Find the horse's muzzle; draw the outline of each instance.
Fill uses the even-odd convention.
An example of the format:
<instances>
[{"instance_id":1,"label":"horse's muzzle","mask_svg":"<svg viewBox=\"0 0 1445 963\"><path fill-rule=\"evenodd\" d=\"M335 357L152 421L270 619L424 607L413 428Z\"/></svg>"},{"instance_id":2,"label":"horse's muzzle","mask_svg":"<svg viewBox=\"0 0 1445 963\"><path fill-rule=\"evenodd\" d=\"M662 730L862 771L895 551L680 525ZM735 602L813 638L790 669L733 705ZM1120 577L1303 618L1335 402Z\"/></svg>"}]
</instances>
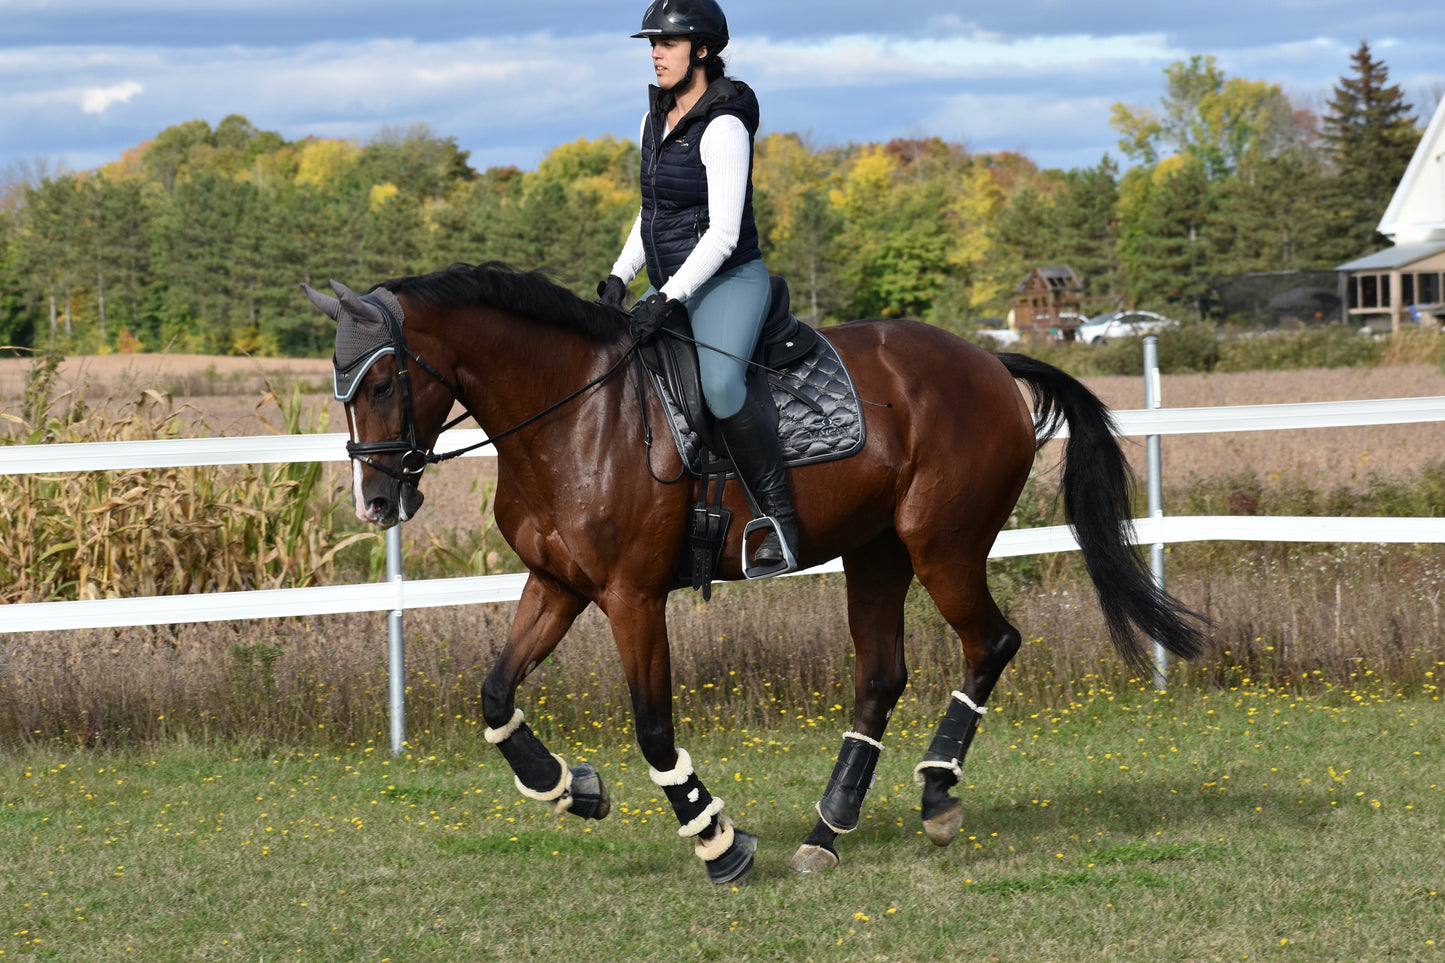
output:
<instances>
[{"instance_id":1,"label":"horse's muzzle","mask_svg":"<svg viewBox=\"0 0 1445 963\"><path fill-rule=\"evenodd\" d=\"M393 482L386 493L373 495L358 506L357 513L359 519L381 528L386 528L414 517L424 503L424 495L417 486L403 482Z\"/></svg>"}]
</instances>

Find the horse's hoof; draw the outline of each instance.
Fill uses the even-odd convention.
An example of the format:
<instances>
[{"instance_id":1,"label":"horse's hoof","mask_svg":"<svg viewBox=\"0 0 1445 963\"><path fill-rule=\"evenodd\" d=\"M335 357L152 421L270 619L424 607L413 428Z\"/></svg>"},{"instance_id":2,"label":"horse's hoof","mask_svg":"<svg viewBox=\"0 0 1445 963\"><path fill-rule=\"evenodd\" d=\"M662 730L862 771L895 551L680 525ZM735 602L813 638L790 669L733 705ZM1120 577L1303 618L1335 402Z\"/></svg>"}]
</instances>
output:
<instances>
[{"instance_id":1,"label":"horse's hoof","mask_svg":"<svg viewBox=\"0 0 1445 963\"><path fill-rule=\"evenodd\" d=\"M798 850L789 862L789 867L799 873L820 873L828 871L839 865L839 858L836 853L820 846L804 843Z\"/></svg>"},{"instance_id":2,"label":"horse's hoof","mask_svg":"<svg viewBox=\"0 0 1445 963\"><path fill-rule=\"evenodd\" d=\"M602 820L610 813L610 800L604 782L595 768L589 763L583 763L570 769L572 779L570 791L573 800L568 812L585 819Z\"/></svg>"},{"instance_id":3,"label":"horse's hoof","mask_svg":"<svg viewBox=\"0 0 1445 963\"><path fill-rule=\"evenodd\" d=\"M951 806L935 816L923 819L924 832L932 843L940 847L948 846L960 831L963 818L963 807L957 800L952 800Z\"/></svg>"},{"instance_id":4,"label":"horse's hoof","mask_svg":"<svg viewBox=\"0 0 1445 963\"><path fill-rule=\"evenodd\" d=\"M709 881L716 885L742 882L751 871L758 844L758 836L734 829L734 839L732 844L724 854L705 863Z\"/></svg>"}]
</instances>

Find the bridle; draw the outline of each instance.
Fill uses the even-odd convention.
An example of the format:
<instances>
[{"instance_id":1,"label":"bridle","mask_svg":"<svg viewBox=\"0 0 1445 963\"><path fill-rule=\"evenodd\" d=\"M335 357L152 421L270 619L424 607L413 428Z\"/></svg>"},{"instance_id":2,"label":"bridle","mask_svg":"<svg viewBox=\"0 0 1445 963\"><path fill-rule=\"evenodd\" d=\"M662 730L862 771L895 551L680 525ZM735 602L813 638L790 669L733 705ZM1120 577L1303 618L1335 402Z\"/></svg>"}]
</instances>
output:
<instances>
[{"instance_id":1,"label":"bridle","mask_svg":"<svg viewBox=\"0 0 1445 963\"><path fill-rule=\"evenodd\" d=\"M363 373L383 356L390 354L396 359L403 409L403 438L394 440L362 441L347 440L346 451L351 459L374 468L404 485L416 488L427 465L443 462L494 443L532 424L605 381L620 368L639 348L635 342L603 373L567 396L506 430L465 447L439 454L420 445L408 359L414 362L444 386L465 409L463 413L442 426L438 434L446 431L473 416L471 406L459 386L407 345L401 320L384 299L368 292L359 299L377 308L387 324L389 343L379 347L363 360L357 369ZM360 387L361 378L357 378L344 393L338 380L334 393L336 398L349 406ZM399 467L394 468L377 460L377 456L399 455L401 456Z\"/></svg>"},{"instance_id":2,"label":"bridle","mask_svg":"<svg viewBox=\"0 0 1445 963\"><path fill-rule=\"evenodd\" d=\"M404 338L401 321L384 300L372 294L361 295L362 301L379 309L387 326L389 343L378 348L360 363L359 369L364 372L383 356L390 354L396 359L399 385L403 404L403 438L394 440L362 441L348 440L346 450L349 457L373 468L403 484L416 487L427 465L457 455L470 448L440 456L419 444L414 398L408 362L409 358L435 378L466 406L460 389L407 345ZM357 378L346 393L341 390L339 382L334 393L338 400L350 405L360 387L361 379ZM377 460L377 456L399 455L401 459L397 468ZM469 413L452 420L442 430L452 427L469 417Z\"/></svg>"}]
</instances>

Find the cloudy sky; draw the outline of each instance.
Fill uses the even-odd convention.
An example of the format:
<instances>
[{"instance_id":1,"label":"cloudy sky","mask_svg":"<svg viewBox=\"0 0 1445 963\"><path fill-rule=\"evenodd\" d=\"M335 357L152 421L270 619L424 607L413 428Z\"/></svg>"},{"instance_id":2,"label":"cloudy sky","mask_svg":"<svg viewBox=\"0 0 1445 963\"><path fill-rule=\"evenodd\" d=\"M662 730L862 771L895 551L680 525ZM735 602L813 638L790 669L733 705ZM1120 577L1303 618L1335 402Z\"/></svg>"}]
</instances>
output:
<instances>
[{"instance_id":1,"label":"cloudy sky","mask_svg":"<svg viewBox=\"0 0 1445 963\"><path fill-rule=\"evenodd\" d=\"M471 152L473 166L533 166L552 147L579 137L635 136L651 74L644 41L630 39L646 3L635 0L0 0L0 171L43 162L84 170L107 162L169 125L200 117L214 123L234 112L291 140L311 135L367 140L382 127L425 123ZM1209 0L1025 0L969 4L942 0L725 0L733 35L729 72L753 84L762 100L764 131L797 131L820 145L938 134L977 150L1018 149L1043 166L1082 167L1118 150L1108 119L1111 104L1157 105L1166 65L1194 54L1213 54L1228 74L1278 83L1298 104L1320 107L1363 38L1417 104L1432 105L1445 89L1445 4L1438 0Z\"/></svg>"}]
</instances>

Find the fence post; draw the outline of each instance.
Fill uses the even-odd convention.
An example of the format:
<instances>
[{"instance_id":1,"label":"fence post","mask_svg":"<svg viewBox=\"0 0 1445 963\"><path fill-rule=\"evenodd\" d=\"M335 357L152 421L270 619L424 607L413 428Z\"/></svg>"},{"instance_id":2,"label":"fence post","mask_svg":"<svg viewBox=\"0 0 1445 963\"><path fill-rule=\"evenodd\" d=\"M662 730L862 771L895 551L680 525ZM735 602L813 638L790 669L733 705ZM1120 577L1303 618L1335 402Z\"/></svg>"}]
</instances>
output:
<instances>
[{"instance_id":1,"label":"fence post","mask_svg":"<svg viewBox=\"0 0 1445 963\"><path fill-rule=\"evenodd\" d=\"M1159 434L1146 435L1148 512L1151 519L1163 517L1162 494L1161 446ZM1143 339L1145 390L1145 409L1162 408L1161 385L1158 363L1158 338L1150 334ZM1153 644L1154 664L1154 686L1158 691L1166 688L1168 668L1167 652L1156 639ZM1150 548L1150 567L1156 584L1162 593L1165 587L1164 568L1164 543L1155 541Z\"/></svg>"},{"instance_id":2,"label":"fence post","mask_svg":"<svg viewBox=\"0 0 1445 963\"><path fill-rule=\"evenodd\" d=\"M405 707L405 683L403 649L403 588L401 526L399 522L386 530L385 536L386 556L386 574L394 592L394 605L388 616L388 663L391 748L393 756L401 755L406 738Z\"/></svg>"}]
</instances>

